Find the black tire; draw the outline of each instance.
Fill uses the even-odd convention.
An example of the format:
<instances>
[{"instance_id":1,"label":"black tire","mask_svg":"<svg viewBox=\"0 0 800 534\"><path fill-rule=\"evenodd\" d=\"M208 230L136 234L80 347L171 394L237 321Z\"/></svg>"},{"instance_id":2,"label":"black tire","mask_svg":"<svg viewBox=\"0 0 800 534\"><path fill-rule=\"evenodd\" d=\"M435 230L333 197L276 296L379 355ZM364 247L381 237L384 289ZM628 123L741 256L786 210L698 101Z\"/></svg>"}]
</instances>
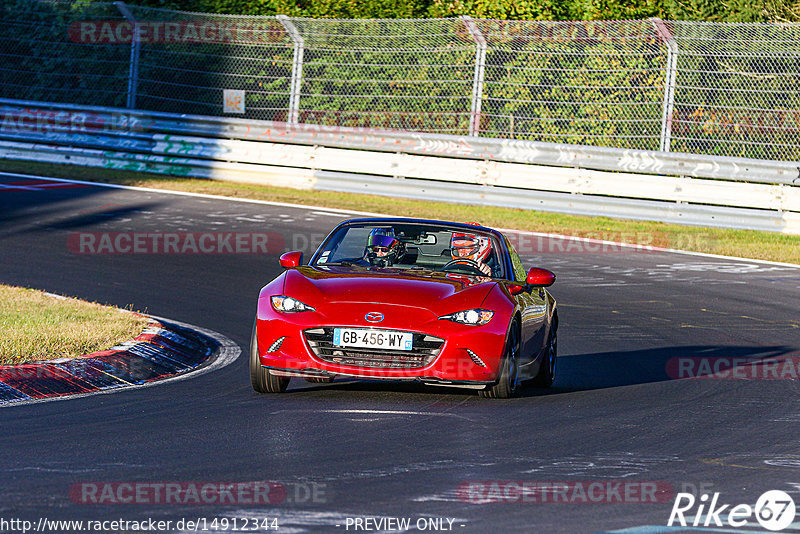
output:
<instances>
[{"instance_id":1,"label":"black tire","mask_svg":"<svg viewBox=\"0 0 800 534\"><path fill-rule=\"evenodd\" d=\"M305 380L310 383L332 383L335 379L331 377L309 377L305 379Z\"/></svg>"},{"instance_id":2,"label":"black tire","mask_svg":"<svg viewBox=\"0 0 800 534\"><path fill-rule=\"evenodd\" d=\"M554 324L549 335L547 344L545 348L545 353L538 373L531 381L531 385L538 387L547 388L551 386L555 380L557 368L557 326Z\"/></svg>"},{"instance_id":3,"label":"black tire","mask_svg":"<svg viewBox=\"0 0 800 534\"><path fill-rule=\"evenodd\" d=\"M500 374L497 383L484 389L479 391L480 396L486 398L508 398L512 397L517 393L519 386L519 374L518 364L519 360L520 340L519 324L514 320L509 331Z\"/></svg>"},{"instance_id":4,"label":"black tire","mask_svg":"<svg viewBox=\"0 0 800 534\"><path fill-rule=\"evenodd\" d=\"M251 339L250 350L250 371L251 383L254 390L259 393L281 393L286 390L290 379L287 377L279 377L270 373L269 370L261 366L258 353L258 345L256 333L256 324L254 323Z\"/></svg>"}]
</instances>

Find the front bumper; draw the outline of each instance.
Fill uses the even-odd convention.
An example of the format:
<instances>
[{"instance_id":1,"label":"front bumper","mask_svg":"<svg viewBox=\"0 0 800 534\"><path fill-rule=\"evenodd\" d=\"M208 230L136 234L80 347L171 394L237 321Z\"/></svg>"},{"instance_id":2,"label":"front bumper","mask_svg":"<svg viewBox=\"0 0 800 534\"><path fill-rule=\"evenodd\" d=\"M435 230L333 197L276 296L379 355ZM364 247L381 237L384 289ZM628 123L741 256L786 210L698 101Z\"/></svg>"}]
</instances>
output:
<instances>
[{"instance_id":1,"label":"front bumper","mask_svg":"<svg viewBox=\"0 0 800 534\"><path fill-rule=\"evenodd\" d=\"M448 380L432 377L405 377L401 378L382 376L384 375L374 376L366 374L351 374L340 372L334 373L319 369L307 368L302 370L278 368L264 365L263 367L270 370L273 375L284 377L321 378L348 377L367 379L402 381L415 381L431 385L448 386L463 388L467 388L482 389L494 383L494 381L456 380Z\"/></svg>"}]
</instances>

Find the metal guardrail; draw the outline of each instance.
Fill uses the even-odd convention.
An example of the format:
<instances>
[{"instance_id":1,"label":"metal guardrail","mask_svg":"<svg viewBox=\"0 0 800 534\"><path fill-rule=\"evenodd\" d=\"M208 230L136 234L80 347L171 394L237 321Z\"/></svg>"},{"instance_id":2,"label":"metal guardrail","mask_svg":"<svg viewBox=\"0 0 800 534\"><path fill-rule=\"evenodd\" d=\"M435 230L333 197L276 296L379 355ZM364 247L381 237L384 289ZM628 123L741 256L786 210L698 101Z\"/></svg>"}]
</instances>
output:
<instances>
[{"instance_id":1,"label":"metal guardrail","mask_svg":"<svg viewBox=\"0 0 800 534\"><path fill-rule=\"evenodd\" d=\"M243 180L294 187L369 192L416 198L483 203L592 215L600 215L800 233L800 168L794 163L552 144L537 142L291 124L279 122L171 114L0 99L0 158L67 163L207 178Z\"/></svg>"},{"instance_id":2,"label":"metal guardrail","mask_svg":"<svg viewBox=\"0 0 800 534\"><path fill-rule=\"evenodd\" d=\"M800 162L767 161L743 158L558 144L529 141L470 137L360 128L350 128L279 122L142 111L7 99L0 99L0 134L7 136L16 130L39 135L43 132L101 133L124 134L130 137L157 133L216 138L249 140L471 159L501 162L546 165L648 174L657 174L793 185L800 185ZM41 127L30 127L31 122L42 122Z\"/></svg>"}]
</instances>

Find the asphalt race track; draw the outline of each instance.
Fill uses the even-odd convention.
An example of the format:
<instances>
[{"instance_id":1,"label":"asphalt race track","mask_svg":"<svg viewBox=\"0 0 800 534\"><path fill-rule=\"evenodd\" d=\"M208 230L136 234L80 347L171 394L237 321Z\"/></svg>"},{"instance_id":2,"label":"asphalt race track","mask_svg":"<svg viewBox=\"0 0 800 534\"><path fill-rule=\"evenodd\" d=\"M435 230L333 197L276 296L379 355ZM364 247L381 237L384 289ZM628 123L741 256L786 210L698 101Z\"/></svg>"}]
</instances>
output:
<instances>
[{"instance_id":1,"label":"asphalt race track","mask_svg":"<svg viewBox=\"0 0 800 534\"><path fill-rule=\"evenodd\" d=\"M560 303L559 375L552 390L526 389L521 397L506 401L480 398L474 393L418 385L345 380L326 385L294 379L285 395L260 396L250 388L246 355L219 371L161 386L0 410L0 519L163 520L233 518L250 521L277 517L278 533L378 531L379 518L410 518L410 533L431 524L460 533L568 532L665 532L676 492L719 494L719 503L753 505L766 490L783 490L800 502L800 384L796 373L800 350L800 269L733 259L615 249L607 251L568 249L533 240L518 247L526 263L553 269L559 277L552 291ZM308 252L345 214L334 211L69 184L0 175L0 281L145 311L217 331L247 349L258 289L279 272L277 249L303 248ZM75 488L112 483L209 483L275 481L284 491L273 504L154 502L88 504ZM239 248L223 253L94 253L79 246L105 233L230 232L245 236ZM734 358L767 358L784 362L772 379L737 379L726 364ZM700 362L723 371L721 378L675 380L675 370ZM247 235L267 232L269 254L249 254ZM529 491L523 498L511 491L517 485L546 488L570 482L567 492ZM760 531L753 517L745 527L726 531ZM596 481L604 490L580 497Z\"/></svg>"}]
</instances>

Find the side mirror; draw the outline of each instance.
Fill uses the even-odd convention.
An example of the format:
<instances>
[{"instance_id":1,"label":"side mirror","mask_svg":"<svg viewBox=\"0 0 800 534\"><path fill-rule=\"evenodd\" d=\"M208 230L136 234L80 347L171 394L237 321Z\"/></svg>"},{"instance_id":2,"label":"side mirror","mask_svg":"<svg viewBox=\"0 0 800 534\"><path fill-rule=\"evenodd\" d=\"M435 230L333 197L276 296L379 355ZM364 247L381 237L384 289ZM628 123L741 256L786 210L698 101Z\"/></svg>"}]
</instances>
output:
<instances>
[{"instance_id":1,"label":"side mirror","mask_svg":"<svg viewBox=\"0 0 800 534\"><path fill-rule=\"evenodd\" d=\"M284 253L280 256L279 261L280 265L284 268L290 268L297 267L301 264L302 260L302 251L292 251Z\"/></svg>"},{"instance_id":2,"label":"side mirror","mask_svg":"<svg viewBox=\"0 0 800 534\"><path fill-rule=\"evenodd\" d=\"M526 280L526 283L531 286L548 287L554 283L556 278L555 274L548 270L540 268L531 268L528 272Z\"/></svg>"},{"instance_id":3,"label":"side mirror","mask_svg":"<svg viewBox=\"0 0 800 534\"><path fill-rule=\"evenodd\" d=\"M521 285L517 284L511 284L507 285L508 290L511 295L517 295L521 293L525 290L525 287Z\"/></svg>"}]
</instances>

